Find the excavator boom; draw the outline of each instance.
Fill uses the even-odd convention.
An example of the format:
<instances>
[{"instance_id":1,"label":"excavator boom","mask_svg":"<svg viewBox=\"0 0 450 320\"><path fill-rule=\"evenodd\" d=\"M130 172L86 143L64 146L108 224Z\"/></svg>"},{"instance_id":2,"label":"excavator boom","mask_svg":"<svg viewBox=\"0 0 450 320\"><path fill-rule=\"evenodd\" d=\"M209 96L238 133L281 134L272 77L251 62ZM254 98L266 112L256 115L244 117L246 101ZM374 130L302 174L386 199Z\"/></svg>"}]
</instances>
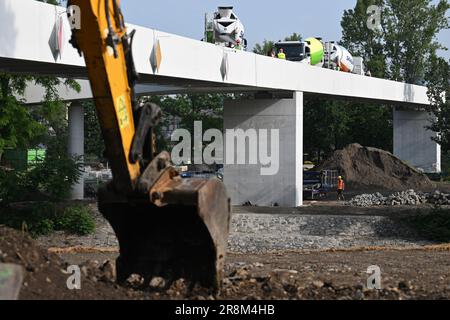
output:
<instances>
[{"instance_id":1,"label":"excavator boom","mask_svg":"<svg viewBox=\"0 0 450 320\"><path fill-rule=\"evenodd\" d=\"M197 283L215 290L219 289L226 249L230 218L230 203L223 183L217 179L182 179L172 165L169 153L163 151L158 155L155 149L153 129L159 122L163 113L157 105L150 103L139 106L134 97L134 87L137 77L133 61L132 42L134 31L128 34L118 0L70 0L67 6L78 5L81 14L80 29L73 30L71 43L84 56L106 149L106 155L111 165L113 180L108 186L100 190L98 195L99 209L114 229L120 245L120 255L117 260L117 280L122 283L132 274L139 274L148 281L157 276L172 280L183 278L192 283Z\"/></svg>"}]
</instances>

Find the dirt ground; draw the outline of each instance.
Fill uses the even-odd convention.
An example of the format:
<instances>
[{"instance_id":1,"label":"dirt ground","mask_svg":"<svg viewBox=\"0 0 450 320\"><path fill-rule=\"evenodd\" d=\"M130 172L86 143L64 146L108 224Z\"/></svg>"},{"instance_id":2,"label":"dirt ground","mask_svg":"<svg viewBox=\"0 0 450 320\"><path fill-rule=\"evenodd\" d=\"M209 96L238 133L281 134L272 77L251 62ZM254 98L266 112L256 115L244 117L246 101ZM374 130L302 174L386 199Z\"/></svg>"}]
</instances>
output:
<instances>
[{"instance_id":1,"label":"dirt ground","mask_svg":"<svg viewBox=\"0 0 450 320\"><path fill-rule=\"evenodd\" d=\"M226 273L221 294L217 297L201 290L188 292L182 283L176 283L169 287L152 290L145 288L139 292L139 299L230 299L255 300L264 299L328 299L349 300L372 299L450 299L450 245L440 245L415 249L399 248L359 248L350 250L330 251L275 252L262 255L229 254L227 258ZM105 261L113 261L117 253L66 253L61 255L67 262L78 263L90 258L91 264L96 265L92 260ZM381 268L381 290L367 289L368 276L367 268L375 264Z\"/></svg>"},{"instance_id":2,"label":"dirt ground","mask_svg":"<svg viewBox=\"0 0 450 320\"><path fill-rule=\"evenodd\" d=\"M14 231L1 229L2 249L0 261L18 263L24 266L26 274L20 297L24 299L133 299L141 300L153 299L191 299L195 300L216 299L240 299L244 300L277 299L335 299L342 300L379 299L450 299L450 245L440 245L417 248L358 248L347 250L273 252L262 255L252 254L229 254L226 261L225 276L221 293L217 296L200 288L189 289L182 280L169 284L161 283L153 288L137 279L131 279L124 288L114 284L114 263L117 253L112 250L104 252L67 249L62 249L58 255L39 248L34 241ZM68 275L63 273L69 264L80 265L82 271L81 290L68 290L66 284ZM381 290L367 289L367 268L372 265L378 265L381 270ZM17 242L19 236L21 241Z\"/></svg>"},{"instance_id":3,"label":"dirt ground","mask_svg":"<svg viewBox=\"0 0 450 320\"><path fill-rule=\"evenodd\" d=\"M90 248L84 247L74 248L64 238L36 242L23 233L0 226L0 263L15 263L23 266L25 275L19 299L53 299L60 300L97 299L101 300L118 299L148 300L163 299L191 299L195 300L216 299L253 299L292 299L296 300L319 299L347 300L378 299L400 300L407 299L450 299L450 244L437 242L433 245L422 245L406 246L338 248L334 249L269 251L265 253L228 253L221 293L217 295L200 288L190 288L182 279L169 284L162 278L151 286L138 277L131 278L123 287L115 284L115 260L118 254L117 248L113 246ZM277 208L279 214L351 216L358 217L367 215L397 217L421 214L430 208L423 206L419 208L409 207L355 208L331 201L324 203L309 203L305 207L294 209ZM69 290L66 283L69 276L66 272L68 265L79 265L81 270L81 290ZM368 267L376 265L381 269L381 290L367 289ZM272 214L274 208L239 207L234 211Z\"/></svg>"}]
</instances>

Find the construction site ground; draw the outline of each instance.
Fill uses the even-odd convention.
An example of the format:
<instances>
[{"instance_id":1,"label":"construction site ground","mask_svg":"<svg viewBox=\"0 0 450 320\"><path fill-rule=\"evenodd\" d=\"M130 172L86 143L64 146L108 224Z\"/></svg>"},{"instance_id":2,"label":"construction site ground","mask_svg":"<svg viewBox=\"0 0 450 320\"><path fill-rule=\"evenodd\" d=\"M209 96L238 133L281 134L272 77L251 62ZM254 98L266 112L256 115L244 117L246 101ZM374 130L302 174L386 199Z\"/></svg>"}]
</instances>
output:
<instances>
[{"instance_id":1,"label":"construction site ground","mask_svg":"<svg viewBox=\"0 0 450 320\"><path fill-rule=\"evenodd\" d=\"M450 244L423 232L408 222L411 217L430 215L437 210L429 205L361 208L347 206L340 202L331 200L323 202L307 202L302 208L234 207L223 288L220 297L202 290L189 291L182 281L171 284L162 282L152 289L134 278L125 289L114 285L113 265L119 251L114 234L104 219L96 211L97 231L93 236L81 237L58 233L38 239L39 246L62 258L65 263L85 266L85 282L98 284L98 295L94 292L85 292L89 298L106 299L284 299L450 299ZM382 290L367 289L368 266L380 266ZM115 290L102 295L108 286L114 286ZM72 298L83 298L84 294L80 293ZM64 282L60 289L67 291ZM25 294L24 298L35 298ZM57 297L68 298L62 294ZM41 294L39 298L47 298Z\"/></svg>"}]
</instances>

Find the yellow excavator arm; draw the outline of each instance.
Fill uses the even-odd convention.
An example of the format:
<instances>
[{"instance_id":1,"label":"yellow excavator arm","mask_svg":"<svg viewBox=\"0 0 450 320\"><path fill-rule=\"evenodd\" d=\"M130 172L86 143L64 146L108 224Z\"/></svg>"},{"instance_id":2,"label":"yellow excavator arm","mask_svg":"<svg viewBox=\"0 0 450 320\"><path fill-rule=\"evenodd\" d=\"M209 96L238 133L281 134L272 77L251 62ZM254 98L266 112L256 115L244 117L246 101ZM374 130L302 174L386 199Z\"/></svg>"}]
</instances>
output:
<instances>
[{"instance_id":1,"label":"yellow excavator arm","mask_svg":"<svg viewBox=\"0 0 450 320\"><path fill-rule=\"evenodd\" d=\"M106 155L111 165L114 180L99 192L99 209L113 227L120 245L120 255L116 262L118 282L124 281L132 274L141 274L148 282L152 277L160 276L170 280L183 278L217 290L220 286L230 221L230 204L223 183L217 179L182 179L171 164L169 152L162 152L157 156L154 144L153 130L163 114L158 106L150 103L138 105L134 96L134 87L137 77L133 61L132 46L134 31L128 34L120 7L120 0L69 0L68 6L77 5L81 14L80 29L73 30L71 43L84 57L105 145Z\"/></svg>"}]
</instances>

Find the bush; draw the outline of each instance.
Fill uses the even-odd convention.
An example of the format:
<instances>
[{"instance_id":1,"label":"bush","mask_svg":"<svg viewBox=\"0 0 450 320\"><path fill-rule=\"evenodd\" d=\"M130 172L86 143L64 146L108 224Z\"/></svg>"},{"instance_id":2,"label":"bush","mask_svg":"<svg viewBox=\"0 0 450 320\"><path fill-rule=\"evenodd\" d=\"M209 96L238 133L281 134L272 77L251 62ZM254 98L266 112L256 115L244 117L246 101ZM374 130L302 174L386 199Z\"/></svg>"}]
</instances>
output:
<instances>
[{"instance_id":1,"label":"bush","mask_svg":"<svg viewBox=\"0 0 450 320\"><path fill-rule=\"evenodd\" d=\"M422 236L430 240L442 242L450 242L450 210L446 209L439 208L435 208L431 212L427 214L423 214L407 218L406 222L418 232Z\"/></svg>"},{"instance_id":2,"label":"bush","mask_svg":"<svg viewBox=\"0 0 450 320\"><path fill-rule=\"evenodd\" d=\"M87 206L78 205L66 208L63 213L62 216L57 219L56 224L56 230L62 230L70 232L75 234L82 235L86 235L91 233L95 231L95 222Z\"/></svg>"},{"instance_id":3,"label":"bush","mask_svg":"<svg viewBox=\"0 0 450 320\"><path fill-rule=\"evenodd\" d=\"M44 200L53 201L61 201L67 198L70 193L71 188L80 178L82 174L82 164L79 159L67 156L58 156L50 153L44 160L28 170L10 170L8 171L0 169L0 205L5 206L11 203L26 201L40 201Z\"/></svg>"},{"instance_id":4,"label":"bush","mask_svg":"<svg viewBox=\"0 0 450 320\"><path fill-rule=\"evenodd\" d=\"M95 222L87 206L79 205L66 207L50 202L42 202L38 203L34 203L28 206L19 208L14 208L8 207L0 209L0 223L12 228L29 232L33 238L42 235L47 235L54 231L63 231L79 235L86 235L95 231Z\"/></svg>"}]
</instances>

